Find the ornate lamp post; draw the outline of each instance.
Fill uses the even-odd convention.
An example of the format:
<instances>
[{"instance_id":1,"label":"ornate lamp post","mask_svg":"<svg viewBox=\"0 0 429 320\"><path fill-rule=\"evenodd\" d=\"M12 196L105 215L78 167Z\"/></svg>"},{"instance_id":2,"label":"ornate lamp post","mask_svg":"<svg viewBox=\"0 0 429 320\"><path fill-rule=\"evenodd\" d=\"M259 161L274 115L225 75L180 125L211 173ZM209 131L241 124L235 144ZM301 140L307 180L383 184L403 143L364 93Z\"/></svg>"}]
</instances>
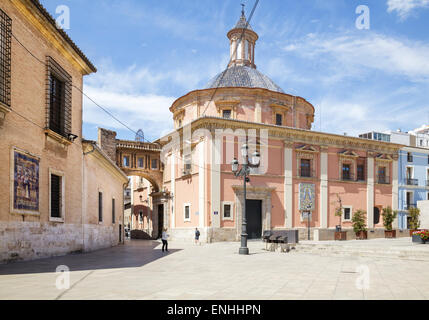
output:
<instances>
[{"instance_id":1,"label":"ornate lamp post","mask_svg":"<svg viewBox=\"0 0 429 320\"><path fill-rule=\"evenodd\" d=\"M244 197L243 205L242 222L241 245L239 250L239 254L247 255L249 254L249 250L247 246L247 236L248 238L247 229L246 204L246 183L250 181L249 176L250 172L250 168L258 168L260 165L260 155L258 151L255 151L252 156L251 160L249 163L248 149L248 145L244 144L241 149L243 159L243 163L240 170L238 161L235 157L232 162L232 171L236 177L243 177Z\"/></svg>"}]
</instances>

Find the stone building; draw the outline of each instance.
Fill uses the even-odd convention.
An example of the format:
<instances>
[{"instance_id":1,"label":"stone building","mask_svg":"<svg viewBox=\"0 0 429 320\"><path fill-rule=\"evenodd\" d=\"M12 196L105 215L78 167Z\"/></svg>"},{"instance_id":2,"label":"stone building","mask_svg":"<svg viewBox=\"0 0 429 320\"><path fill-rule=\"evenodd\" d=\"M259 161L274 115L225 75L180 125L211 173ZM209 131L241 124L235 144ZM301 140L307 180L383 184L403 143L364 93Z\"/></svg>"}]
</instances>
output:
<instances>
[{"instance_id":1,"label":"stone building","mask_svg":"<svg viewBox=\"0 0 429 320\"><path fill-rule=\"evenodd\" d=\"M312 237L320 239L333 239L335 228L339 223L339 219L335 214L336 208L341 207L343 212L342 227L350 232L352 238L351 218L356 210L361 209L367 211L367 224L370 230L369 237L384 237L381 213L382 207L398 208L398 151L402 145L347 136L311 131L315 110L311 103L303 98L286 93L268 77L256 69L255 50L258 36L247 23L243 12L237 24L228 34L231 61L228 68L212 79L204 89L192 91L177 99L170 108L176 130L156 141L163 146L163 191L169 194L162 216L154 206L154 218L164 216L164 226L169 227L172 238L192 240L195 227L200 229L203 241L236 240L240 239L243 201L243 182L233 175L230 162L236 157L242 163L240 148L247 142L250 154L257 149L261 155L261 166L251 172L247 190L248 233L250 238L260 238L264 230L281 229L298 229L303 238L310 223ZM312 214L309 223L307 217L307 211Z\"/></svg>"},{"instance_id":2,"label":"stone building","mask_svg":"<svg viewBox=\"0 0 429 320\"><path fill-rule=\"evenodd\" d=\"M82 104L83 76L96 72L95 67L63 30L57 28L55 21L37 0L13 0L0 2L1 45L0 43L0 189L4 191L0 195L0 262L38 258L78 251L91 250L118 244L122 240L123 188L128 180L125 175L94 142L82 140Z\"/></svg>"}]
</instances>

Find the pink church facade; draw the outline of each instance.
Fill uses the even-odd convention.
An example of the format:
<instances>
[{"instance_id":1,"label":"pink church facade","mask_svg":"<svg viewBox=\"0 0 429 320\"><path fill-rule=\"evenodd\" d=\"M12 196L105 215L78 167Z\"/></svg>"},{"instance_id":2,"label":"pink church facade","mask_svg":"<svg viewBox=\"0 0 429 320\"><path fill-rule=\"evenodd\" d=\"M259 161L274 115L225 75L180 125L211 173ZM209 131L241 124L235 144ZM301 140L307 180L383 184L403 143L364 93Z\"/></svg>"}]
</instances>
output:
<instances>
[{"instance_id":1,"label":"pink church facade","mask_svg":"<svg viewBox=\"0 0 429 320\"><path fill-rule=\"evenodd\" d=\"M320 240L333 238L335 227L341 222L335 214L340 198L343 211L342 228L351 232L351 219L355 211L361 209L367 211L367 224L373 238L382 233L381 208L389 206L396 210L398 201L398 151L402 145L312 131L315 108L303 98L287 94L268 77L257 71L255 63L255 46L258 36L247 24L243 14L236 26L229 33L231 62L226 70L214 78L205 89L193 91L176 100L171 107L175 126L175 131L158 140L163 149L161 157L164 165L162 192L170 196L161 199L153 198L153 216L163 220L163 226L169 229L172 239L192 239L195 228L200 229L202 241L225 241L240 240L242 209L244 203L242 179L236 178L231 169L231 162L235 157L242 163L240 152L242 144L247 143L251 153L257 149L261 155L261 166L251 172L250 181L247 185L248 229L250 238L260 238L264 230L289 229L298 229L302 238L306 236L309 220L304 214L311 211L310 229L312 237Z\"/></svg>"}]
</instances>

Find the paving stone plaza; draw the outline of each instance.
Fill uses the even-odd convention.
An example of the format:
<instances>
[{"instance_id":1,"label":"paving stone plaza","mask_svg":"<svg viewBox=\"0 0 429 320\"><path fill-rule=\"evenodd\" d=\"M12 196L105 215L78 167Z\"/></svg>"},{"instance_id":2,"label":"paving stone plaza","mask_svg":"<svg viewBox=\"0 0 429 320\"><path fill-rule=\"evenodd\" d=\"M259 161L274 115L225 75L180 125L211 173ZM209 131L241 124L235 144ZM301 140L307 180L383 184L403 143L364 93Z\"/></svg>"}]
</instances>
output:
<instances>
[{"instance_id":1,"label":"paving stone plaza","mask_svg":"<svg viewBox=\"0 0 429 320\"><path fill-rule=\"evenodd\" d=\"M369 299L429 299L429 246L412 244L410 238L389 240L383 239L362 242L356 241L317 244L318 248L309 249L314 243L304 242L288 253L266 251L262 241L249 241L250 256L238 255L239 243L216 243L197 246L190 243L174 242L169 243L170 253L162 253L159 241L129 241L124 245L89 253L64 256L40 260L0 265L0 300L19 299L96 299L191 300L198 299L227 300L250 299L261 300L318 299L338 300L351 299L356 300ZM70 289L56 289L58 277L65 274L56 274L56 268L63 264L70 269ZM336 246L336 250L327 250L328 245ZM384 248L384 254L374 248ZM346 251L340 248L355 247Z\"/></svg>"}]
</instances>

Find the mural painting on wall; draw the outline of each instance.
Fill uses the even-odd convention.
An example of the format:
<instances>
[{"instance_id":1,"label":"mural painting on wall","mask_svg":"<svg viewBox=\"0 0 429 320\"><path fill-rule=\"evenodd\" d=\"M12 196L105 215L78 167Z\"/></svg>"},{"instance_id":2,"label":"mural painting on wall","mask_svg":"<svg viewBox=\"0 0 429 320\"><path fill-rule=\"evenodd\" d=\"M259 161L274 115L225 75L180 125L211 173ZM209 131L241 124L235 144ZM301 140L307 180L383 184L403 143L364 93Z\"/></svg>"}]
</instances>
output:
<instances>
[{"instance_id":1,"label":"mural painting on wall","mask_svg":"<svg viewBox=\"0 0 429 320\"><path fill-rule=\"evenodd\" d=\"M315 186L316 185L312 184L301 183L299 186L299 205L300 211L314 211L315 209Z\"/></svg>"},{"instance_id":2,"label":"mural painting on wall","mask_svg":"<svg viewBox=\"0 0 429 320\"><path fill-rule=\"evenodd\" d=\"M29 211L35 213L39 211L39 159L21 151L14 149L13 152L13 175L14 179L13 192L13 211Z\"/></svg>"}]
</instances>

